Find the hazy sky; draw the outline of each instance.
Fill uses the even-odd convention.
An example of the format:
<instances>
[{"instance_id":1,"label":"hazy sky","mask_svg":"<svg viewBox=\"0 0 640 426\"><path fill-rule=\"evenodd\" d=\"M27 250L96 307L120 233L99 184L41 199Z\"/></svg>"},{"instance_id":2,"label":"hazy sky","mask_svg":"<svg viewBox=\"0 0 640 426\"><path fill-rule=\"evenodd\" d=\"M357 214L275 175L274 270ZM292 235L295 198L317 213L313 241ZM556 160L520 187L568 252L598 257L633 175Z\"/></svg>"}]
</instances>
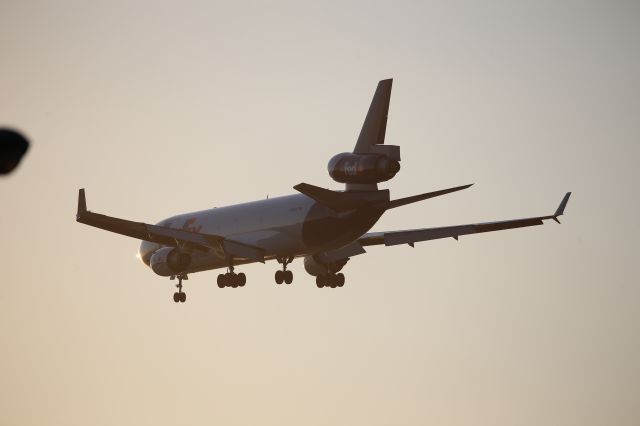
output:
<instances>
[{"instance_id":1,"label":"hazy sky","mask_svg":"<svg viewBox=\"0 0 640 426\"><path fill-rule=\"evenodd\" d=\"M428 2L169 2L6 1L0 2L0 124L22 128L34 144L13 176L1 179L0 261L5 289L0 294L0 425L220 424L225 425L640 425L640 285L638 281L640 113L640 6L637 1ZM319 289L297 259L293 286L274 285L275 263L242 267L249 280L245 289L217 289L215 271L194 274L186 284L188 303L175 305L170 280L156 276L136 259L138 241L75 223L77 189L85 186L90 210L151 223L176 213L291 193L298 182L338 188L325 171L330 156L353 148L377 81L394 77L386 142L402 146L402 170L388 186L394 198L474 182L471 189L388 212L373 230L450 225L552 213L566 191L574 191L561 224L487 234L397 247L373 247L344 267L347 283L343 289Z\"/></svg>"}]
</instances>

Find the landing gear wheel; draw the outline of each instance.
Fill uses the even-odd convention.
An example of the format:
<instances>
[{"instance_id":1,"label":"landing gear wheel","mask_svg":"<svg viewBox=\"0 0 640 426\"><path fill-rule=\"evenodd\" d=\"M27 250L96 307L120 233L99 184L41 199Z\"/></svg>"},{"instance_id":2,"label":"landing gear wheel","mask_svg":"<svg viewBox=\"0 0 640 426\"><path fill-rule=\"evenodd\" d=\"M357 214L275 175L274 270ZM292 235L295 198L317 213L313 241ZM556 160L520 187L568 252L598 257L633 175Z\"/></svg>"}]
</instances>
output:
<instances>
[{"instance_id":1,"label":"landing gear wheel","mask_svg":"<svg viewBox=\"0 0 640 426\"><path fill-rule=\"evenodd\" d=\"M316 277L316 284L318 288L323 288L325 285L325 281L324 276L320 275L319 275L317 276Z\"/></svg>"},{"instance_id":2,"label":"landing gear wheel","mask_svg":"<svg viewBox=\"0 0 640 426\"><path fill-rule=\"evenodd\" d=\"M335 277L335 275L329 275L328 278L328 286L331 288L335 288L337 287L337 283Z\"/></svg>"},{"instance_id":3,"label":"landing gear wheel","mask_svg":"<svg viewBox=\"0 0 640 426\"><path fill-rule=\"evenodd\" d=\"M243 273L236 274L232 272L228 272L224 274L219 274L217 278L217 284L219 288L230 287L234 288L241 287L245 286L246 282L246 275Z\"/></svg>"},{"instance_id":4,"label":"landing gear wheel","mask_svg":"<svg viewBox=\"0 0 640 426\"><path fill-rule=\"evenodd\" d=\"M339 287L343 287L345 282L345 278L344 274L340 273L339 273L335 275L335 277L336 285Z\"/></svg>"},{"instance_id":5,"label":"landing gear wheel","mask_svg":"<svg viewBox=\"0 0 640 426\"><path fill-rule=\"evenodd\" d=\"M176 292L175 292L173 296L173 299L175 303L178 303L180 300L180 293Z\"/></svg>"},{"instance_id":6,"label":"landing gear wheel","mask_svg":"<svg viewBox=\"0 0 640 426\"><path fill-rule=\"evenodd\" d=\"M277 284L282 284L283 282L287 284L291 284L293 280L293 273L287 270L287 265L291 263L294 259L294 255L289 257L278 257L277 259L278 263L282 264L282 270L276 271L275 276L275 280Z\"/></svg>"},{"instance_id":7,"label":"landing gear wheel","mask_svg":"<svg viewBox=\"0 0 640 426\"><path fill-rule=\"evenodd\" d=\"M217 284L219 288L230 287L235 288L239 287L243 287L246 283L246 275L243 273L236 274L234 271L233 259L234 258L230 257L226 260L229 262L227 272L223 274L219 274L217 280Z\"/></svg>"},{"instance_id":8,"label":"landing gear wheel","mask_svg":"<svg viewBox=\"0 0 640 426\"><path fill-rule=\"evenodd\" d=\"M226 285L231 287L233 288L237 288L238 286L237 274L230 272L226 274L225 273L225 277Z\"/></svg>"},{"instance_id":9,"label":"landing gear wheel","mask_svg":"<svg viewBox=\"0 0 640 426\"><path fill-rule=\"evenodd\" d=\"M293 275L292 271L286 270L287 271L283 271L284 278L284 282L287 284L291 284L293 280Z\"/></svg>"},{"instance_id":10,"label":"landing gear wheel","mask_svg":"<svg viewBox=\"0 0 640 426\"><path fill-rule=\"evenodd\" d=\"M179 302L184 303L186 300L186 293L182 292L183 293L178 293L179 297Z\"/></svg>"}]
</instances>

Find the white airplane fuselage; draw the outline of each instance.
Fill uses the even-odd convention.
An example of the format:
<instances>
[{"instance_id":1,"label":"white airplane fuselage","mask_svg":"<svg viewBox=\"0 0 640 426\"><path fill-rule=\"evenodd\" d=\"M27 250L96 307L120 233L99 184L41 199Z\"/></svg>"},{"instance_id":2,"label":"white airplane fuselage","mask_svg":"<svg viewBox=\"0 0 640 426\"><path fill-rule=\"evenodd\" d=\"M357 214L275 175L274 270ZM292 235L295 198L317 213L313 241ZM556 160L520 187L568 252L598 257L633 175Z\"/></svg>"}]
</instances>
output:
<instances>
[{"instance_id":1,"label":"white airplane fuselage","mask_svg":"<svg viewBox=\"0 0 640 426\"><path fill-rule=\"evenodd\" d=\"M298 257L342 247L356 240L370 229L384 213L384 209L371 209L365 212L359 211L343 214L337 213L303 194L295 194L178 215L160 221L157 225L165 227L193 232L216 235L249 245L264 248L264 259ZM183 272L190 273L228 267L230 262L222 249L205 251L192 251L190 266ZM139 255L143 262L149 266L151 256L164 245L142 240L139 251ZM250 263L250 259L234 259L234 265ZM167 276L173 273L160 273Z\"/></svg>"}]
</instances>

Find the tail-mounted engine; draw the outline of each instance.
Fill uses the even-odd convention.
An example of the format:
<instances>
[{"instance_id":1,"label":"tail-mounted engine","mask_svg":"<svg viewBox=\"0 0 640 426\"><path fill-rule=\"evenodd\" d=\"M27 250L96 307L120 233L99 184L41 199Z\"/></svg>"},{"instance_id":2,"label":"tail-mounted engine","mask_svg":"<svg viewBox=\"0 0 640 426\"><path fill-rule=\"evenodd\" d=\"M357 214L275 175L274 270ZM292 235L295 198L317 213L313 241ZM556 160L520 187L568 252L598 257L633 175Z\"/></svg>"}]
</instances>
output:
<instances>
[{"instance_id":1,"label":"tail-mounted engine","mask_svg":"<svg viewBox=\"0 0 640 426\"><path fill-rule=\"evenodd\" d=\"M177 248L165 247L154 252L150 259L150 267L155 273L161 276L171 276L185 271L191 262L191 256Z\"/></svg>"},{"instance_id":2,"label":"tail-mounted engine","mask_svg":"<svg viewBox=\"0 0 640 426\"><path fill-rule=\"evenodd\" d=\"M328 163L328 171L331 177L337 182L351 184L374 184L386 181L394 177L400 169L400 162L399 147L388 145L374 145L369 153L343 153L335 155Z\"/></svg>"}]
</instances>

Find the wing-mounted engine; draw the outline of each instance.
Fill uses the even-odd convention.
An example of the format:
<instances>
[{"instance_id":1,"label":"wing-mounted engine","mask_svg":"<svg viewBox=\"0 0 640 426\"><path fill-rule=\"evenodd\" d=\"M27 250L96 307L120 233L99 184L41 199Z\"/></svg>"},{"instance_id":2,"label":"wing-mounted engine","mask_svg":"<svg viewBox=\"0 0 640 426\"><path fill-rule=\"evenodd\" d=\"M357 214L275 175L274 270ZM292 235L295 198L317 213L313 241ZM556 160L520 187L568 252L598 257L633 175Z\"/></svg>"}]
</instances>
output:
<instances>
[{"instance_id":1,"label":"wing-mounted engine","mask_svg":"<svg viewBox=\"0 0 640 426\"><path fill-rule=\"evenodd\" d=\"M191 256L177 248L169 247L165 247L154 252L150 259L150 267L155 273L161 276L169 276L184 272L191 263Z\"/></svg>"},{"instance_id":2,"label":"wing-mounted engine","mask_svg":"<svg viewBox=\"0 0 640 426\"><path fill-rule=\"evenodd\" d=\"M398 146L388 145L375 145L370 148L370 153L343 153L335 155L328 163L328 170L329 174L336 182L350 184L375 184L386 181L394 177L400 169L400 151Z\"/></svg>"},{"instance_id":3,"label":"wing-mounted engine","mask_svg":"<svg viewBox=\"0 0 640 426\"><path fill-rule=\"evenodd\" d=\"M345 265L348 262L349 258L342 259L335 261L327 262L323 261L319 255L309 255L304 258L304 267L307 272L308 273L313 276L321 276L325 275L334 274L340 271Z\"/></svg>"},{"instance_id":4,"label":"wing-mounted engine","mask_svg":"<svg viewBox=\"0 0 640 426\"><path fill-rule=\"evenodd\" d=\"M343 286L345 282L345 277L342 273L338 273L350 259L346 258L329 262L323 261L322 256L316 255L309 255L304 258L304 266L306 271L311 275L316 277L316 284L319 288L326 287L334 288Z\"/></svg>"},{"instance_id":5,"label":"wing-mounted engine","mask_svg":"<svg viewBox=\"0 0 640 426\"><path fill-rule=\"evenodd\" d=\"M311 275L316 277L316 283L318 287L343 287L345 280L344 275L339 272L349 260L349 258L366 252L359 243L355 242L340 248L333 250L322 252L304 257L304 266L306 271Z\"/></svg>"}]
</instances>

